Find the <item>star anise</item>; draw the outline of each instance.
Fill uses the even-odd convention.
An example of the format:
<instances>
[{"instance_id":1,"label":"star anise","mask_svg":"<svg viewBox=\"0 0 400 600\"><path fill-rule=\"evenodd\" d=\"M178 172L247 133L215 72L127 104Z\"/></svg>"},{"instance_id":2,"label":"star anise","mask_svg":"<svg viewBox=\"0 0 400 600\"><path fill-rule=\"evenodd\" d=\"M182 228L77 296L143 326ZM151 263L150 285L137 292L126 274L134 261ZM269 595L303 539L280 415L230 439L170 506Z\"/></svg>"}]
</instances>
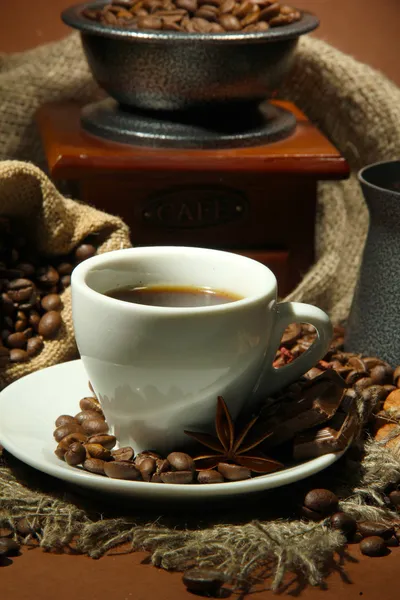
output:
<instances>
[{"instance_id":1,"label":"star anise","mask_svg":"<svg viewBox=\"0 0 400 600\"><path fill-rule=\"evenodd\" d=\"M217 403L215 426L217 437L205 433L185 431L184 432L214 452L198 456L194 460L198 471L213 469L221 462L229 462L246 467L254 472L266 474L283 468L282 464L275 460L267 457L263 453L252 450L269 436L271 432L258 433L256 437L251 437L250 431L258 419L258 415L243 427L241 432L236 436L233 422L224 399L220 396Z\"/></svg>"}]
</instances>

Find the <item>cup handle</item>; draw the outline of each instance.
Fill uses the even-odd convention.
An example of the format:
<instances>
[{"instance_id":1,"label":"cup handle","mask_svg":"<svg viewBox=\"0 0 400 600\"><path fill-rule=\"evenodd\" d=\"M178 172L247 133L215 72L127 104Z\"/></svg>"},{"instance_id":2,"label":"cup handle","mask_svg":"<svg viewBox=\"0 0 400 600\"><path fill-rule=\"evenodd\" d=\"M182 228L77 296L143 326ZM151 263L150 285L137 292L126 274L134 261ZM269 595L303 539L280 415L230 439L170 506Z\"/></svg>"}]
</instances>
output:
<instances>
[{"instance_id":1,"label":"cup handle","mask_svg":"<svg viewBox=\"0 0 400 600\"><path fill-rule=\"evenodd\" d=\"M255 390L256 397L264 393L271 394L288 385L303 375L311 368L324 356L328 349L333 335L333 327L327 314L320 309L309 304L294 302L281 302L275 306L276 318L265 360L265 367ZM293 323L306 323L314 326L317 333L317 338L309 348L292 362L278 369L272 366L284 331L288 325Z\"/></svg>"}]
</instances>

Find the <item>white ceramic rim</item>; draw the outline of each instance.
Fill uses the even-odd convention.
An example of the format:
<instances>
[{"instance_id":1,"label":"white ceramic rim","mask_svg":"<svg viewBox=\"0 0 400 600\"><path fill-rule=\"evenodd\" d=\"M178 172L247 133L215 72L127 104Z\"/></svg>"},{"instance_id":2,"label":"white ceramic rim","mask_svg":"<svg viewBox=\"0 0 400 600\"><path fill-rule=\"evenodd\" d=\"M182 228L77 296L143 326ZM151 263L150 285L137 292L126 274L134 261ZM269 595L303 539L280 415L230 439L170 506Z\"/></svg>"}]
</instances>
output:
<instances>
[{"instance_id":1,"label":"white ceramic rim","mask_svg":"<svg viewBox=\"0 0 400 600\"><path fill-rule=\"evenodd\" d=\"M89 258L78 265L72 272L71 281L72 290L88 295L93 300L118 309L129 314L139 311L143 314L172 317L235 311L239 308L253 305L270 296L277 293L277 281L275 276L269 268L255 260L235 253L204 248L176 246L146 246L112 251ZM179 253L194 256L215 256L216 261L221 257L235 264L239 264L252 269L258 274L259 293L231 302L217 305L198 307L163 307L140 304L130 303L110 297L93 289L86 280L89 273L99 267L111 267L113 263L120 261L138 260L159 255L168 256L183 259L183 256L179 257ZM223 292L234 291L222 288Z\"/></svg>"}]
</instances>

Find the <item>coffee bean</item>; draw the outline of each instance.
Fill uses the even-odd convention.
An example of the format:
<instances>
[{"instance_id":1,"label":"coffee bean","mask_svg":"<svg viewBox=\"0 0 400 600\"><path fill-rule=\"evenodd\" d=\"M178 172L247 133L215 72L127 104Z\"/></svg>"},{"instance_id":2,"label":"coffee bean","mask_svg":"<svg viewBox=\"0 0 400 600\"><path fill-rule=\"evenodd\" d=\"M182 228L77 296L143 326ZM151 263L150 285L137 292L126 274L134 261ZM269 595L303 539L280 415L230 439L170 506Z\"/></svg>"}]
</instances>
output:
<instances>
[{"instance_id":1,"label":"coffee bean","mask_svg":"<svg viewBox=\"0 0 400 600\"><path fill-rule=\"evenodd\" d=\"M304 500L304 505L311 510L320 513L324 515L328 515L333 513L337 511L338 503L338 499L336 495L329 490L323 489L314 489L309 492L306 496Z\"/></svg>"},{"instance_id":2,"label":"coffee bean","mask_svg":"<svg viewBox=\"0 0 400 600\"><path fill-rule=\"evenodd\" d=\"M39 334L45 339L52 339L57 335L62 323L61 317L59 312L54 310L48 312L41 318L39 323L38 330Z\"/></svg>"},{"instance_id":3,"label":"coffee bean","mask_svg":"<svg viewBox=\"0 0 400 600\"><path fill-rule=\"evenodd\" d=\"M85 397L80 400L80 401L79 405L82 411L92 411L97 413L103 416L103 412L101 407L97 399L92 397Z\"/></svg>"},{"instance_id":4,"label":"coffee bean","mask_svg":"<svg viewBox=\"0 0 400 600\"><path fill-rule=\"evenodd\" d=\"M375 536L370 536L372 537L367 537L363 539L360 543L360 549L363 554L372 557L377 557L386 555L388 552L385 542L381 537Z\"/></svg>"},{"instance_id":5,"label":"coffee bean","mask_svg":"<svg viewBox=\"0 0 400 600\"><path fill-rule=\"evenodd\" d=\"M5 346L0 345L0 368L3 368L9 363L10 359L10 355L9 350L4 347Z\"/></svg>"},{"instance_id":6,"label":"coffee bean","mask_svg":"<svg viewBox=\"0 0 400 600\"><path fill-rule=\"evenodd\" d=\"M393 369L388 365L378 365L371 369L370 373L370 377L372 378L374 384L379 384L381 385L386 384L390 384L392 380L393 373Z\"/></svg>"},{"instance_id":7,"label":"coffee bean","mask_svg":"<svg viewBox=\"0 0 400 600\"><path fill-rule=\"evenodd\" d=\"M321 513L311 510L305 506L302 506L300 512L302 516L308 520L316 522L319 522L324 519L324 517Z\"/></svg>"},{"instance_id":8,"label":"coffee bean","mask_svg":"<svg viewBox=\"0 0 400 600\"><path fill-rule=\"evenodd\" d=\"M83 427L76 422L70 422L70 423L57 427L53 434L56 441L59 442L67 436L72 433L84 433Z\"/></svg>"},{"instance_id":9,"label":"coffee bean","mask_svg":"<svg viewBox=\"0 0 400 600\"><path fill-rule=\"evenodd\" d=\"M105 473L105 465L109 464L111 463L106 463L103 461L99 459L93 458L86 458L83 463L83 468L88 471L95 474L104 475Z\"/></svg>"},{"instance_id":10,"label":"coffee bean","mask_svg":"<svg viewBox=\"0 0 400 600\"><path fill-rule=\"evenodd\" d=\"M135 466L133 462L116 460L114 461L104 463L104 471L107 476L111 478L129 480L141 480L140 470Z\"/></svg>"},{"instance_id":11,"label":"coffee bean","mask_svg":"<svg viewBox=\"0 0 400 600\"><path fill-rule=\"evenodd\" d=\"M191 592L205 594L213 596L219 595L220 588L228 579L226 575L218 570L193 568L184 572L182 580L187 589Z\"/></svg>"},{"instance_id":12,"label":"coffee bean","mask_svg":"<svg viewBox=\"0 0 400 600\"><path fill-rule=\"evenodd\" d=\"M29 279L35 276L35 267L32 263L22 262L21 262L16 265L16 269L22 272L22 276Z\"/></svg>"},{"instance_id":13,"label":"coffee bean","mask_svg":"<svg viewBox=\"0 0 400 600\"><path fill-rule=\"evenodd\" d=\"M62 306L61 298L58 294L54 293L55 294L50 294L43 297L41 301L41 305L44 310L47 311L56 311L61 310Z\"/></svg>"},{"instance_id":14,"label":"coffee bean","mask_svg":"<svg viewBox=\"0 0 400 600\"><path fill-rule=\"evenodd\" d=\"M389 495L389 498L392 504L396 505L394 506L399 506L400 504L400 491L398 490L394 490L396 491L392 491Z\"/></svg>"},{"instance_id":15,"label":"coffee bean","mask_svg":"<svg viewBox=\"0 0 400 600\"><path fill-rule=\"evenodd\" d=\"M259 17L259 13L257 12L252 12L254 13L250 13L240 21L242 27L250 26L250 25L254 24L258 21Z\"/></svg>"},{"instance_id":16,"label":"coffee bean","mask_svg":"<svg viewBox=\"0 0 400 600\"><path fill-rule=\"evenodd\" d=\"M237 31L241 29L240 23L238 19L234 15L228 14L222 14L219 18L219 22L222 27L227 31Z\"/></svg>"},{"instance_id":17,"label":"coffee bean","mask_svg":"<svg viewBox=\"0 0 400 600\"><path fill-rule=\"evenodd\" d=\"M152 482L150 483L163 483L161 479L161 475L156 473L154 474L153 474L150 481Z\"/></svg>"},{"instance_id":18,"label":"coffee bean","mask_svg":"<svg viewBox=\"0 0 400 600\"><path fill-rule=\"evenodd\" d=\"M108 461L112 459L111 452L100 444L90 443L85 444L85 449L91 458L96 458L104 461Z\"/></svg>"},{"instance_id":19,"label":"coffee bean","mask_svg":"<svg viewBox=\"0 0 400 600\"><path fill-rule=\"evenodd\" d=\"M75 417L76 421L80 424L87 420L99 419L104 420L104 416L102 412L103 411L99 412L98 410L87 409L89 410L83 410L75 415Z\"/></svg>"},{"instance_id":20,"label":"coffee bean","mask_svg":"<svg viewBox=\"0 0 400 600\"><path fill-rule=\"evenodd\" d=\"M73 442L69 447L67 451L64 456L64 460L71 466L75 466L80 464L84 462L86 458L86 450L82 443L78 442ZM93 457L96 458L101 458L99 457Z\"/></svg>"},{"instance_id":21,"label":"coffee bean","mask_svg":"<svg viewBox=\"0 0 400 600\"><path fill-rule=\"evenodd\" d=\"M229 481L238 481L247 479L251 478L251 473L248 468L237 465L226 463L220 462L217 467L218 471L223 475L223 477Z\"/></svg>"},{"instance_id":22,"label":"coffee bean","mask_svg":"<svg viewBox=\"0 0 400 600\"><path fill-rule=\"evenodd\" d=\"M198 9L195 14L196 17L208 20L209 21L216 21L217 19L217 8L211 5L204 5Z\"/></svg>"},{"instance_id":23,"label":"coffee bean","mask_svg":"<svg viewBox=\"0 0 400 600\"><path fill-rule=\"evenodd\" d=\"M34 310L31 310L29 314L29 325L36 331L38 331L38 329L41 317L40 316L38 312Z\"/></svg>"},{"instance_id":24,"label":"coffee bean","mask_svg":"<svg viewBox=\"0 0 400 600\"><path fill-rule=\"evenodd\" d=\"M238 18L239 19L241 19L250 13L254 12L254 8L260 10L250 1L252 0L244 0L241 4L237 6L233 9L232 14Z\"/></svg>"},{"instance_id":25,"label":"coffee bean","mask_svg":"<svg viewBox=\"0 0 400 600\"><path fill-rule=\"evenodd\" d=\"M161 18L154 16L143 16L138 19L137 24L139 28L144 29L160 30L162 27L163 23Z\"/></svg>"},{"instance_id":26,"label":"coffee bean","mask_svg":"<svg viewBox=\"0 0 400 600\"><path fill-rule=\"evenodd\" d=\"M60 415L55 422L56 428L66 425L72 424L76 424L77 422L75 418L73 416L69 415Z\"/></svg>"},{"instance_id":27,"label":"coffee bean","mask_svg":"<svg viewBox=\"0 0 400 600\"><path fill-rule=\"evenodd\" d=\"M36 272L36 278L40 285L46 288L49 288L57 284L59 280L59 274L55 268L49 265L47 266L39 267Z\"/></svg>"},{"instance_id":28,"label":"coffee bean","mask_svg":"<svg viewBox=\"0 0 400 600\"><path fill-rule=\"evenodd\" d=\"M26 346L27 353L29 357L32 357L40 353L43 348L44 344L43 340L41 336L37 336L27 340L27 348Z\"/></svg>"},{"instance_id":29,"label":"coffee bean","mask_svg":"<svg viewBox=\"0 0 400 600\"><path fill-rule=\"evenodd\" d=\"M19 543L12 539L6 538L0 538L0 557L2 557L15 556L19 554L20 547Z\"/></svg>"},{"instance_id":30,"label":"coffee bean","mask_svg":"<svg viewBox=\"0 0 400 600\"><path fill-rule=\"evenodd\" d=\"M100 444L105 448L109 450L113 449L117 441L115 436L106 434L100 434L92 436L88 439L88 443L99 444Z\"/></svg>"},{"instance_id":31,"label":"coffee bean","mask_svg":"<svg viewBox=\"0 0 400 600\"><path fill-rule=\"evenodd\" d=\"M352 370L347 376L345 380L347 385L351 387L360 379L368 376L368 373L365 371Z\"/></svg>"},{"instance_id":32,"label":"coffee bean","mask_svg":"<svg viewBox=\"0 0 400 600\"><path fill-rule=\"evenodd\" d=\"M385 541L387 547L398 547L400 544L398 539L394 536L392 536L392 537Z\"/></svg>"},{"instance_id":33,"label":"coffee bean","mask_svg":"<svg viewBox=\"0 0 400 600\"><path fill-rule=\"evenodd\" d=\"M71 444L75 442L79 442L83 443L87 441L87 436L83 434L79 433L73 433L68 435L59 442L55 452L55 453L59 459L64 460L65 454L68 450Z\"/></svg>"},{"instance_id":34,"label":"coffee bean","mask_svg":"<svg viewBox=\"0 0 400 600\"><path fill-rule=\"evenodd\" d=\"M218 471L214 470L208 470L206 471L202 471L198 473L197 478L198 483L203 484L223 483L224 479L222 475Z\"/></svg>"},{"instance_id":35,"label":"coffee bean","mask_svg":"<svg viewBox=\"0 0 400 600\"><path fill-rule=\"evenodd\" d=\"M393 382L396 387L399 387L400 380L399 382L400 374L400 366L397 366L395 370L394 371L392 379Z\"/></svg>"},{"instance_id":36,"label":"coffee bean","mask_svg":"<svg viewBox=\"0 0 400 600\"><path fill-rule=\"evenodd\" d=\"M163 483L176 484L189 484L193 482L194 475L192 471L168 471L166 472L160 472L160 476Z\"/></svg>"},{"instance_id":37,"label":"coffee bean","mask_svg":"<svg viewBox=\"0 0 400 600\"><path fill-rule=\"evenodd\" d=\"M142 460L139 464L135 463L141 474L143 481L150 481L152 476L156 470L156 462L154 458L147 457Z\"/></svg>"},{"instance_id":38,"label":"coffee bean","mask_svg":"<svg viewBox=\"0 0 400 600\"><path fill-rule=\"evenodd\" d=\"M193 460L188 454L181 452L172 452L167 456L167 460L168 460L171 466L171 471L195 471L195 465Z\"/></svg>"},{"instance_id":39,"label":"coffee bean","mask_svg":"<svg viewBox=\"0 0 400 600\"><path fill-rule=\"evenodd\" d=\"M57 266L57 270L60 276L69 275L71 275L73 269L73 265L70 263L66 262L62 262Z\"/></svg>"},{"instance_id":40,"label":"coffee bean","mask_svg":"<svg viewBox=\"0 0 400 600\"><path fill-rule=\"evenodd\" d=\"M21 278L9 282L8 287L8 296L14 304L20 306L20 308L29 308L35 305L37 295L36 294L36 290L33 282L27 279Z\"/></svg>"},{"instance_id":41,"label":"coffee bean","mask_svg":"<svg viewBox=\"0 0 400 600\"><path fill-rule=\"evenodd\" d=\"M82 422L82 427L84 432L89 436L100 434L104 434L108 433L109 429L108 425L97 413L97 418L87 419Z\"/></svg>"},{"instance_id":42,"label":"coffee bean","mask_svg":"<svg viewBox=\"0 0 400 600\"><path fill-rule=\"evenodd\" d=\"M18 333L14 333L9 335L7 339L7 343L8 347L13 348L26 349L27 339L24 334L25 333L20 332Z\"/></svg>"},{"instance_id":43,"label":"coffee bean","mask_svg":"<svg viewBox=\"0 0 400 600\"><path fill-rule=\"evenodd\" d=\"M353 535L357 528L357 523L355 519L350 515L346 513L342 512L338 512L331 516L330 521L332 528L342 531L345 535Z\"/></svg>"},{"instance_id":44,"label":"coffee bean","mask_svg":"<svg viewBox=\"0 0 400 600\"><path fill-rule=\"evenodd\" d=\"M134 452L133 448L129 447L123 447L118 449L111 452L112 455L116 461L128 461L132 460L134 456Z\"/></svg>"},{"instance_id":45,"label":"coffee bean","mask_svg":"<svg viewBox=\"0 0 400 600\"><path fill-rule=\"evenodd\" d=\"M227 14L232 12L236 5L236 4L235 0L225 0L221 3L220 8L220 14Z\"/></svg>"},{"instance_id":46,"label":"coffee bean","mask_svg":"<svg viewBox=\"0 0 400 600\"><path fill-rule=\"evenodd\" d=\"M394 527L371 521L358 522L358 531L365 537L374 536L378 536L384 539L389 539L394 533Z\"/></svg>"},{"instance_id":47,"label":"coffee bean","mask_svg":"<svg viewBox=\"0 0 400 600\"><path fill-rule=\"evenodd\" d=\"M29 356L27 352L25 350L19 349L11 349L9 354L9 358L10 362L20 363L29 361Z\"/></svg>"}]
</instances>

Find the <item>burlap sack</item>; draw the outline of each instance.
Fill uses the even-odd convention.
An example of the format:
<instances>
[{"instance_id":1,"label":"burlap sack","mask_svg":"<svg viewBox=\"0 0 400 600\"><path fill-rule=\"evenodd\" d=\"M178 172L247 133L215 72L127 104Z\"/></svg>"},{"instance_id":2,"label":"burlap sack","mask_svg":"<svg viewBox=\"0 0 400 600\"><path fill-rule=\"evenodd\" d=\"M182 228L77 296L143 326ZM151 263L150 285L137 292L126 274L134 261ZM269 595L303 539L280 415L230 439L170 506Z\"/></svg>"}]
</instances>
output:
<instances>
[{"instance_id":1,"label":"burlap sack","mask_svg":"<svg viewBox=\"0 0 400 600\"><path fill-rule=\"evenodd\" d=\"M355 177L356 171L362 166L376 161L397 158L400 154L400 90L380 73L316 39L307 36L301 40L294 70L281 94L285 98L292 100L307 114L336 145L348 160L353 173L349 181L320 184L316 233L316 263L289 298L317 304L329 312L334 321L345 319L348 315L368 223L368 214ZM44 167L44 158L33 117L38 106L47 101L73 99L92 100L101 94L91 77L80 44L78 35L74 33L60 42L49 44L22 54L0 57L0 158L14 158L30 160Z\"/></svg>"},{"instance_id":2,"label":"burlap sack","mask_svg":"<svg viewBox=\"0 0 400 600\"><path fill-rule=\"evenodd\" d=\"M0 165L0 214L16 219L25 225L32 242L41 254L49 256L68 254L83 238L92 233L101 233L104 240L98 248L99 253L130 246L128 227L117 217L108 215L89 206L63 197L40 169L30 164L16 161L2 161ZM48 366L75 358L77 354L73 331L70 288L61 294L63 305L62 316L64 324L56 339L46 342L42 352L27 363L15 364L5 369L0 369L0 389L12 381L24 375Z\"/></svg>"}]
</instances>

